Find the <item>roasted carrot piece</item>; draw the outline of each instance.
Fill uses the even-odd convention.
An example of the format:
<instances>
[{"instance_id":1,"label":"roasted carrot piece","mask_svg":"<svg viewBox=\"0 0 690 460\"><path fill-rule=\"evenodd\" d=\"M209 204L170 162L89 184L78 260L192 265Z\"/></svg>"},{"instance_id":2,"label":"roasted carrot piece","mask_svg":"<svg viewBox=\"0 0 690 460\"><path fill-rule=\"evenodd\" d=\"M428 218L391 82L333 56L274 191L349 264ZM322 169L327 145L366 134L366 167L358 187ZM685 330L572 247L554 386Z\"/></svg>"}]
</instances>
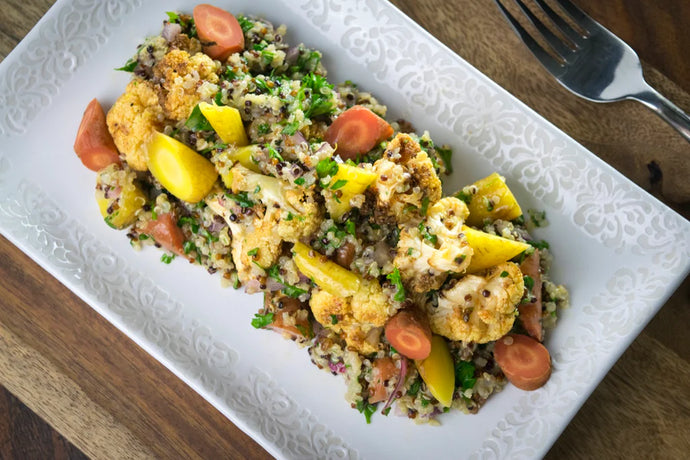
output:
<instances>
[{"instance_id":1,"label":"roasted carrot piece","mask_svg":"<svg viewBox=\"0 0 690 460\"><path fill-rule=\"evenodd\" d=\"M527 257L520 265L520 269L525 276L529 276L533 281L531 289L529 289L526 295L530 300L528 303L522 303L518 306L519 312L519 318L526 332L532 337L541 342L543 339L542 314L542 281L540 269L540 257L539 253L536 249L533 254Z\"/></svg>"},{"instance_id":2,"label":"roasted carrot piece","mask_svg":"<svg viewBox=\"0 0 690 460\"><path fill-rule=\"evenodd\" d=\"M424 313L413 307L409 307L399 311L392 317L388 321L385 326L385 335L390 344L401 354L411 359L422 360L428 357L431 351L431 344L432 334L428 319Z\"/></svg>"},{"instance_id":3,"label":"roasted carrot piece","mask_svg":"<svg viewBox=\"0 0 690 460\"><path fill-rule=\"evenodd\" d=\"M536 390L547 382L551 374L551 361L549 352L540 342L528 336L519 334L509 334L495 342L494 351L495 360L509 381L518 388L528 391Z\"/></svg>"},{"instance_id":4,"label":"roasted carrot piece","mask_svg":"<svg viewBox=\"0 0 690 460\"><path fill-rule=\"evenodd\" d=\"M86 167L96 172L113 163L120 164L121 162L118 151L108 130L104 111L98 100L95 97L87 106L83 115L76 137L74 145L74 151Z\"/></svg>"},{"instance_id":5,"label":"roasted carrot piece","mask_svg":"<svg viewBox=\"0 0 690 460\"><path fill-rule=\"evenodd\" d=\"M183 246L185 239L182 231L177 225L173 213L164 213L158 215L156 219L148 222L143 232L152 237L155 241L166 249L180 256L185 256Z\"/></svg>"},{"instance_id":6,"label":"roasted carrot piece","mask_svg":"<svg viewBox=\"0 0 690 460\"><path fill-rule=\"evenodd\" d=\"M378 143L392 136L393 128L384 120L370 110L362 106L355 105L341 114L329 127L325 135L325 140L333 146L337 146L336 152L345 160L350 159L354 160L359 155L365 154L375 147Z\"/></svg>"},{"instance_id":7,"label":"roasted carrot piece","mask_svg":"<svg viewBox=\"0 0 690 460\"><path fill-rule=\"evenodd\" d=\"M369 389L370 395L368 400L371 404L386 400L388 396L385 387L386 382L395 376L399 371L392 358L388 357L374 359L373 363L372 378Z\"/></svg>"},{"instance_id":8,"label":"roasted carrot piece","mask_svg":"<svg viewBox=\"0 0 690 460\"><path fill-rule=\"evenodd\" d=\"M197 30L198 35L203 46L203 51L212 58L222 61L226 60L230 55L244 49L244 34L240 25L235 16L223 9L207 4L200 4L195 7L193 11L193 16Z\"/></svg>"}]
</instances>

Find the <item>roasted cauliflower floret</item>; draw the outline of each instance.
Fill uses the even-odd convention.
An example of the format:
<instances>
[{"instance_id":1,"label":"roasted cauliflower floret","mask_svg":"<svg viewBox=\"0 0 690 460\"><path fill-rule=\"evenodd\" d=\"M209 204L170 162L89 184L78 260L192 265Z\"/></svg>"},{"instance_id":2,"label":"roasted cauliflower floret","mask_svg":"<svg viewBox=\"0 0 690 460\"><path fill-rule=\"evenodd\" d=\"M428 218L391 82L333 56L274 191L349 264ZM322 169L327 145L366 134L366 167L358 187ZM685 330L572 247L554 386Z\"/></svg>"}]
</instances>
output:
<instances>
[{"instance_id":1,"label":"roasted cauliflower floret","mask_svg":"<svg viewBox=\"0 0 690 460\"><path fill-rule=\"evenodd\" d=\"M490 269L484 276L468 275L460 279L451 287L440 292L437 306L427 305L426 309L433 332L453 340L459 340L467 342L484 343L497 340L511 330L516 317L516 309L523 295L524 287L523 276L518 266L510 261Z\"/></svg>"},{"instance_id":2,"label":"roasted cauliflower floret","mask_svg":"<svg viewBox=\"0 0 690 460\"><path fill-rule=\"evenodd\" d=\"M226 220L232 232L232 255L238 271L238 278L244 283L250 280L265 276L265 269L275 264L282 251L282 243L306 240L317 231L323 216L311 192L301 188L293 187L279 179L253 172L240 165L232 167L232 194L225 194L219 191L211 194L205 201L211 209Z\"/></svg>"},{"instance_id":3,"label":"roasted cauliflower floret","mask_svg":"<svg viewBox=\"0 0 690 460\"><path fill-rule=\"evenodd\" d=\"M154 80L160 82L161 94L161 104L167 117L176 121L186 120L194 107L202 99L210 99L218 90L217 84L219 80L218 73L220 69L220 64L201 52L191 56L186 51L175 49L168 52L154 67Z\"/></svg>"},{"instance_id":4,"label":"roasted cauliflower floret","mask_svg":"<svg viewBox=\"0 0 690 460\"><path fill-rule=\"evenodd\" d=\"M405 222L420 214L426 200L430 203L434 203L442 197L442 187L433 165L426 152L422 151L419 143L407 134L399 133L388 145L382 157L374 163L373 170L379 177L370 187L376 200L375 209L375 217L383 219L392 219L399 223Z\"/></svg>"},{"instance_id":5,"label":"roasted cauliflower floret","mask_svg":"<svg viewBox=\"0 0 690 460\"><path fill-rule=\"evenodd\" d=\"M439 289L450 273L463 273L469 265L473 251L462 231L463 222L467 217L469 212L465 203L455 197L445 197L429 208L426 219L417 226L404 228L401 232L397 247L397 253L393 263L399 269L404 283L414 292L427 292L434 289Z\"/></svg>"},{"instance_id":6,"label":"roasted cauliflower floret","mask_svg":"<svg viewBox=\"0 0 690 460\"><path fill-rule=\"evenodd\" d=\"M381 333L386 322L397 310L398 306L389 299L377 281L363 280L360 288L352 297L342 297L333 295L321 289L314 289L310 301L310 306L316 320L324 326L338 333L342 333L348 346L362 354L369 354L377 351Z\"/></svg>"},{"instance_id":7,"label":"roasted cauliflower floret","mask_svg":"<svg viewBox=\"0 0 690 460\"><path fill-rule=\"evenodd\" d=\"M163 126L164 116L154 85L150 82L142 79L135 78L127 86L123 94L118 99L107 114L107 122L108 128L118 149L131 169L142 171L147 169L147 145L155 132L161 130Z\"/></svg>"}]
</instances>

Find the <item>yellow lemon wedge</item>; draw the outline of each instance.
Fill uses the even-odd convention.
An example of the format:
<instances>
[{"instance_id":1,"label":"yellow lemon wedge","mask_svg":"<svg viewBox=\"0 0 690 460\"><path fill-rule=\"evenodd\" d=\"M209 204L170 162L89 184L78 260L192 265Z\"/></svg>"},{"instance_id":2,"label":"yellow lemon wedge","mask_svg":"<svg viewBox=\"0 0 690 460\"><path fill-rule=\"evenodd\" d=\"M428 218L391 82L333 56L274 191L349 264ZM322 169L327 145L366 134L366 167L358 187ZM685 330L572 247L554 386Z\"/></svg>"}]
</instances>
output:
<instances>
[{"instance_id":1,"label":"yellow lemon wedge","mask_svg":"<svg viewBox=\"0 0 690 460\"><path fill-rule=\"evenodd\" d=\"M240 147L245 146L249 143L239 111L235 108L227 106L220 106L214 105L204 102L199 102L199 108L201 112L211 125L223 142L227 144L233 144Z\"/></svg>"},{"instance_id":2,"label":"yellow lemon wedge","mask_svg":"<svg viewBox=\"0 0 690 460\"><path fill-rule=\"evenodd\" d=\"M333 219L338 219L352 208L350 200L357 195L363 193L378 177L377 173L346 164L339 164L337 173L333 176L329 185L329 190L339 194L338 199L333 198L326 201L326 206Z\"/></svg>"},{"instance_id":3,"label":"yellow lemon wedge","mask_svg":"<svg viewBox=\"0 0 690 460\"><path fill-rule=\"evenodd\" d=\"M529 248L529 244L524 243L508 239L463 226L462 230L470 246L473 250L473 254L467 269L468 272L476 272L499 264L507 261L518 255Z\"/></svg>"},{"instance_id":4,"label":"yellow lemon wedge","mask_svg":"<svg viewBox=\"0 0 690 460\"><path fill-rule=\"evenodd\" d=\"M157 132L148 147L148 168L155 178L171 193L176 197L190 203L196 203L205 197L211 190L218 176L214 165L208 160L184 144L171 137Z\"/></svg>"},{"instance_id":5,"label":"yellow lemon wedge","mask_svg":"<svg viewBox=\"0 0 690 460\"><path fill-rule=\"evenodd\" d=\"M293 259L300 272L312 279L320 288L335 296L342 297L348 297L353 295L359 290L362 280L358 275L325 258L308 246L302 243L298 242L293 247Z\"/></svg>"},{"instance_id":6,"label":"yellow lemon wedge","mask_svg":"<svg viewBox=\"0 0 690 460\"><path fill-rule=\"evenodd\" d=\"M98 189L96 192L96 198L101 214L108 224L113 227L118 229L122 229L132 224L136 218L136 212L146 204L146 197L139 187L133 184L129 184L120 194L117 198L113 199L105 198L104 193Z\"/></svg>"},{"instance_id":7,"label":"yellow lemon wedge","mask_svg":"<svg viewBox=\"0 0 690 460\"><path fill-rule=\"evenodd\" d=\"M414 360L419 373L434 397L442 404L446 407L451 407L455 384L455 375L454 364L445 340L440 336L433 334L431 344L431 350L429 356L423 360Z\"/></svg>"},{"instance_id":8,"label":"yellow lemon wedge","mask_svg":"<svg viewBox=\"0 0 690 460\"><path fill-rule=\"evenodd\" d=\"M471 196L468 206L470 213L467 221L468 225L477 226L482 226L484 219L497 220L495 219L512 220L522 215L522 211L517 201L512 193L505 183L505 179L497 173L493 173L485 178L478 180L473 184L477 189L477 193Z\"/></svg>"}]
</instances>

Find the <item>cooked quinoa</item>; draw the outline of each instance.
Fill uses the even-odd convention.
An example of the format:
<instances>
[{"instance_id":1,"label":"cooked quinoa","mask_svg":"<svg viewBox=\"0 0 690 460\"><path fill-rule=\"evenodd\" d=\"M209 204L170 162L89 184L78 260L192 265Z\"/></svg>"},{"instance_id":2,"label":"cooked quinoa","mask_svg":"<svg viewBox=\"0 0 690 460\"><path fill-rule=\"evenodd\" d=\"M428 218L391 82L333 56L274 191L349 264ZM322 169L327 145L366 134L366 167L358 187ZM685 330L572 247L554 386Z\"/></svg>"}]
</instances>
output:
<instances>
[{"instance_id":1,"label":"cooked quinoa","mask_svg":"<svg viewBox=\"0 0 690 460\"><path fill-rule=\"evenodd\" d=\"M517 307L532 297L517 266L539 248L541 274L542 322L545 329L554 327L558 311L568 305L568 291L548 278L551 259L547 243L533 240L523 217L485 220L478 230L531 246L508 262L468 274L472 253L461 229L469 202L482 192L477 185L466 186L450 198L441 198L441 176L452 171L449 147L436 145L427 130L420 134L405 120L388 121L392 133L353 160L341 157L339 146L326 141L333 123L351 107L363 107L384 119L388 108L354 82L329 83L320 52L303 44L289 45L284 24L278 27L263 18L236 15L244 35L244 48L221 62L205 55L191 16L169 12L160 35L146 38L122 70L132 71L132 80L107 115L107 124L123 162L100 171L96 193L107 223L125 230L135 250L152 244L163 249L162 263L181 257L221 278L222 284L264 295L262 307L250 321L255 328L272 329L305 348L315 366L346 379L346 402L369 418L376 412L406 416L419 423L438 423L438 416L452 409L475 414L491 394L502 389L507 380L494 358L494 339L487 331L524 332ZM413 307L427 314L435 325L440 314L456 315L452 321L432 327L434 334L444 334L456 381L449 408L435 397L414 360L406 358L389 343L384 332L387 322L399 311ZM219 177L207 196L194 204L178 198L150 173L149 146L157 132L181 142L208 160ZM316 263L336 263L350 280L356 280L358 292L335 294L315 278L301 272L296 251L299 244L307 246ZM238 109L249 147L224 142L200 110L201 103ZM505 308L499 329L473 314L481 307L470 302L473 293L488 308ZM340 174L348 167L371 182L351 194ZM163 240L157 232L163 216L174 221L176 240ZM530 211L527 224L545 224L545 214ZM478 292L463 290L471 282L485 287ZM452 298L459 291L470 292L461 300ZM462 331L473 328L471 336Z\"/></svg>"}]
</instances>

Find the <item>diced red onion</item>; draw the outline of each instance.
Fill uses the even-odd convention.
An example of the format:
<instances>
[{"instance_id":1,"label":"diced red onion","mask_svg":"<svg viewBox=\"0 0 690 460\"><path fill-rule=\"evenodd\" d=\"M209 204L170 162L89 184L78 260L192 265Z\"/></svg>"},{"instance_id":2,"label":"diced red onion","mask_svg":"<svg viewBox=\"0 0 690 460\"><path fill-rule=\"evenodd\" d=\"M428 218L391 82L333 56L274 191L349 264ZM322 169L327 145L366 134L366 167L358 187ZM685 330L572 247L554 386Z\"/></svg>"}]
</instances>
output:
<instances>
[{"instance_id":1,"label":"diced red onion","mask_svg":"<svg viewBox=\"0 0 690 460\"><path fill-rule=\"evenodd\" d=\"M299 48L294 46L289 48L287 52L286 51L285 61L288 65L292 65L296 63L299 56Z\"/></svg>"},{"instance_id":2,"label":"diced red onion","mask_svg":"<svg viewBox=\"0 0 690 460\"><path fill-rule=\"evenodd\" d=\"M248 294L252 294L260 291L261 284L259 280L255 279L250 279L245 285L245 290Z\"/></svg>"},{"instance_id":3,"label":"diced red onion","mask_svg":"<svg viewBox=\"0 0 690 460\"><path fill-rule=\"evenodd\" d=\"M286 288L284 284L280 283L275 280L271 278L268 278L266 282L266 287L268 291L273 292L281 290L281 289Z\"/></svg>"},{"instance_id":4,"label":"diced red onion","mask_svg":"<svg viewBox=\"0 0 690 460\"><path fill-rule=\"evenodd\" d=\"M303 134L299 131L296 132L296 133L288 137L288 138L292 144L293 145L297 146L303 143L307 143L307 141Z\"/></svg>"},{"instance_id":5,"label":"diced red onion","mask_svg":"<svg viewBox=\"0 0 690 460\"><path fill-rule=\"evenodd\" d=\"M339 362L335 363L329 362L329 367L331 371L335 374L345 373L346 371L346 367L344 363L343 362Z\"/></svg>"},{"instance_id":6,"label":"diced red onion","mask_svg":"<svg viewBox=\"0 0 690 460\"><path fill-rule=\"evenodd\" d=\"M173 41L182 31L181 25L176 23L165 22L161 34L161 36L169 42Z\"/></svg>"},{"instance_id":7,"label":"diced red onion","mask_svg":"<svg viewBox=\"0 0 690 460\"><path fill-rule=\"evenodd\" d=\"M390 407L397 394L401 390L404 385L405 380L407 373L407 359L404 357L402 357L401 360L399 379L393 391L390 395L387 401L382 410L384 412Z\"/></svg>"}]
</instances>

